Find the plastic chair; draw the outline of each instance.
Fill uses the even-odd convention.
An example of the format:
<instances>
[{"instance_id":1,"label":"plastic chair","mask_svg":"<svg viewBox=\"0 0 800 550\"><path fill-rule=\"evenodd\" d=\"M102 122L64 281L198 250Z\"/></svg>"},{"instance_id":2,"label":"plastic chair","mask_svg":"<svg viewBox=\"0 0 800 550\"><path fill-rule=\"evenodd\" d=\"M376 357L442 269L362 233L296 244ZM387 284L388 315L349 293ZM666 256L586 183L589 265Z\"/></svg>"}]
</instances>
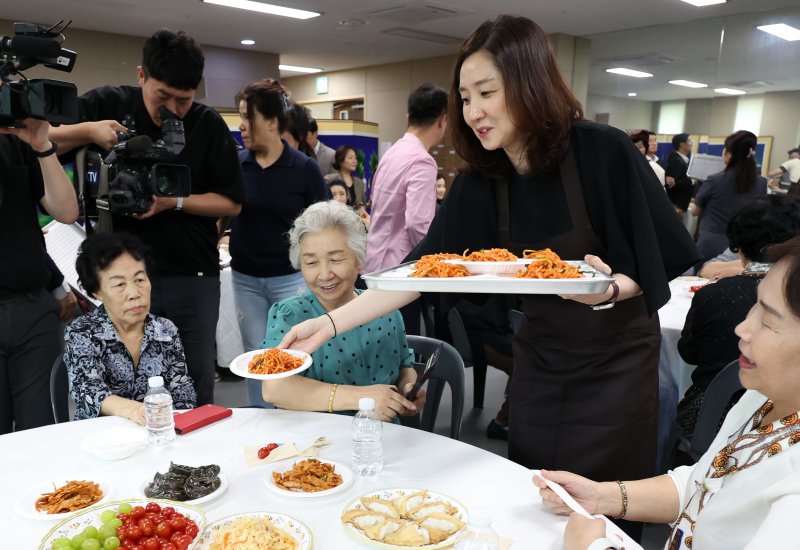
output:
<instances>
[{"instance_id":1,"label":"plastic chair","mask_svg":"<svg viewBox=\"0 0 800 550\"><path fill-rule=\"evenodd\" d=\"M487 371L488 367L486 363L476 361L472 349L466 329L462 319L456 308L451 308L448 314L448 323L454 347L462 359L465 368L472 367L474 384L473 407L483 409L486 381Z\"/></svg>"},{"instance_id":2,"label":"plastic chair","mask_svg":"<svg viewBox=\"0 0 800 550\"><path fill-rule=\"evenodd\" d=\"M63 354L59 354L52 367L50 377L50 388L51 404L56 424L70 421L68 404L69 400L69 395L68 376Z\"/></svg>"},{"instance_id":3,"label":"plastic chair","mask_svg":"<svg viewBox=\"0 0 800 550\"><path fill-rule=\"evenodd\" d=\"M462 417L464 406L465 385L464 372L464 364L461 357L454 347L447 343L437 339L413 335L407 335L408 345L414 352L416 356L420 356L426 361L439 345L443 343L443 348L439 359L439 363L428 379L427 394L427 400L421 415L420 428L429 432L433 432L445 382L450 386L452 397L452 404L450 428L450 437L456 440L460 439Z\"/></svg>"},{"instance_id":4,"label":"plastic chair","mask_svg":"<svg viewBox=\"0 0 800 550\"><path fill-rule=\"evenodd\" d=\"M704 393L691 441L682 434L680 426L674 420L664 450L664 454L661 461L661 474L672 468L678 449L685 451L694 463L707 451L717 434L719 426L729 403L735 398L737 393L743 392L739 377L738 360L730 363L715 376Z\"/></svg>"}]
</instances>

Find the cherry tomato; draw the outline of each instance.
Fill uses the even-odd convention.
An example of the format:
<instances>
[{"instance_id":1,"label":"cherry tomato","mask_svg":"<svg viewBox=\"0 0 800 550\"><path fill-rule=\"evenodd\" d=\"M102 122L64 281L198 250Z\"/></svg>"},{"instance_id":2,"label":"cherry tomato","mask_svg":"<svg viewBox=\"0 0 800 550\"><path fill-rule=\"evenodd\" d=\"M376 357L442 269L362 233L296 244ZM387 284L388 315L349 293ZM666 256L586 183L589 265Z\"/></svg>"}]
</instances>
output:
<instances>
[{"instance_id":1,"label":"cherry tomato","mask_svg":"<svg viewBox=\"0 0 800 550\"><path fill-rule=\"evenodd\" d=\"M184 531L186 535L190 536L193 540L197 536L199 532L199 528L194 521L189 520L186 527Z\"/></svg>"},{"instance_id":2,"label":"cherry tomato","mask_svg":"<svg viewBox=\"0 0 800 550\"><path fill-rule=\"evenodd\" d=\"M147 539L139 542L143 546L145 550L160 550L161 545L160 540L156 537L152 537Z\"/></svg>"},{"instance_id":3,"label":"cherry tomato","mask_svg":"<svg viewBox=\"0 0 800 550\"><path fill-rule=\"evenodd\" d=\"M135 544L132 548L131 550L145 550L145 549L142 545L138 544Z\"/></svg>"},{"instance_id":4,"label":"cherry tomato","mask_svg":"<svg viewBox=\"0 0 800 550\"><path fill-rule=\"evenodd\" d=\"M192 542L192 538L187 535L180 535L175 541L171 541L175 544L177 550L187 550L189 546Z\"/></svg>"},{"instance_id":5,"label":"cherry tomato","mask_svg":"<svg viewBox=\"0 0 800 550\"><path fill-rule=\"evenodd\" d=\"M259 449L257 454L258 458L263 460L264 459L270 454L270 450L266 447L263 447Z\"/></svg>"},{"instance_id":6,"label":"cherry tomato","mask_svg":"<svg viewBox=\"0 0 800 550\"><path fill-rule=\"evenodd\" d=\"M266 447L270 452L275 449L279 447L279 445L278 444L273 442L273 443L268 444Z\"/></svg>"},{"instance_id":7,"label":"cherry tomato","mask_svg":"<svg viewBox=\"0 0 800 550\"><path fill-rule=\"evenodd\" d=\"M147 512L158 513L162 510L159 504L154 502L149 502L146 506L146 510Z\"/></svg>"},{"instance_id":8,"label":"cherry tomato","mask_svg":"<svg viewBox=\"0 0 800 550\"><path fill-rule=\"evenodd\" d=\"M127 549L132 549L137 544L131 539L127 539L127 538L124 540L120 539L121 541L121 547Z\"/></svg>"},{"instance_id":9,"label":"cherry tomato","mask_svg":"<svg viewBox=\"0 0 800 550\"><path fill-rule=\"evenodd\" d=\"M127 527L127 534L128 538L133 539L131 540L138 541L142 537L143 533L139 526L135 524L133 524Z\"/></svg>"},{"instance_id":10,"label":"cherry tomato","mask_svg":"<svg viewBox=\"0 0 800 550\"><path fill-rule=\"evenodd\" d=\"M131 518L138 521L140 519L145 516L145 508L141 506L137 506L133 508L132 509L130 513Z\"/></svg>"},{"instance_id":11,"label":"cherry tomato","mask_svg":"<svg viewBox=\"0 0 800 550\"><path fill-rule=\"evenodd\" d=\"M143 536L149 537L153 535L155 527L153 520L149 518L145 517L138 521L138 526L141 531Z\"/></svg>"},{"instance_id":12,"label":"cherry tomato","mask_svg":"<svg viewBox=\"0 0 800 550\"><path fill-rule=\"evenodd\" d=\"M178 517L174 516L168 521L173 531L183 531L187 526L187 520L183 517Z\"/></svg>"},{"instance_id":13,"label":"cherry tomato","mask_svg":"<svg viewBox=\"0 0 800 550\"><path fill-rule=\"evenodd\" d=\"M169 507L164 507L161 512L161 513L164 517L168 518L172 517L175 513L175 509L172 507L167 506Z\"/></svg>"},{"instance_id":14,"label":"cherry tomato","mask_svg":"<svg viewBox=\"0 0 800 550\"><path fill-rule=\"evenodd\" d=\"M158 523L156 527L156 534L160 537L168 540L172 533L172 530L170 526L166 521L161 521L163 522Z\"/></svg>"},{"instance_id":15,"label":"cherry tomato","mask_svg":"<svg viewBox=\"0 0 800 550\"><path fill-rule=\"evenodd\" d=\"M125 524L130 521L130 514L119 514L118 513L117 518Z\"/></svg>"},{"instance_id":16,"label":"cherry tomato","mask_svg":"<svg viewBox=\"0 0 800 550\"><path fill-rule=\"evenodd\" d=\"M169 542L162 542L161 545L160 550L177 550L175 545L173 543Z\"/></svg>"}]
</instances>

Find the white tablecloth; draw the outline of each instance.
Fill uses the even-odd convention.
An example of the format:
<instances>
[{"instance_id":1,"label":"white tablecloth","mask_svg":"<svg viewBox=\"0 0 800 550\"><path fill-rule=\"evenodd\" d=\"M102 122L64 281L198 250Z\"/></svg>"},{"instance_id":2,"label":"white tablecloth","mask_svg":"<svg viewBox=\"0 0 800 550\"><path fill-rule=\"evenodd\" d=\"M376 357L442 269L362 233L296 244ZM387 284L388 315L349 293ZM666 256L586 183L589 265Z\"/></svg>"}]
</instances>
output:
<instances>
[{"instance_id":1,"label":"white tablecloth","mask_svg":"<svg viewBox=\"0 0 800 550\"><path fill-rule=\"evenodd\" d=\"M273 442L294 442L300 449L307 448L319 435L327 435L333 443L321 449L321 458L350 464L350 417L332 414L250 409L235 409L232 417L180 437L173 446L163 450L149 449L122 461L102 461L80 450L81 440L91 433L104 428L134 425L123 418L110 417L66 423L0 436L4 500L8 503L0 517L0 530L3 534L2 548L34 548L54 523L18 518L10 506L24 491L53 477L69 476L76 479L91 479L95 476L111 481L114 500L138 497L139 486L158 470L165 471L171 461L190 465L219 464L229 483L228 492L203 507L210 522L232 514L251 511L267 511L288 514L305 523L314 533L314 550L336 550L372 548L348 535L339 520L343 507L352 499L367 492L384 488L427 488L452 497L466 506L485 505L492 509L494 529L501 535L516 540L512 548L544 550L561 548L565 520L546 511L541 503L528 470L499 456L448 438L392 424L384 424L385 469L377 478L359 479L344 492L328 497L304 499L278 496L269 491L263 483L267 467L251 468L244 463L242 450L244 445L258 445Z\"/></svg>"},{"instance_id":2,"label":"white tablecloth","mask_svg":"<svg viewBox=\"0 0 800 550\"><path fill-rule=\"evenodd\" d=\"M693 296L689 289L693 286L703 284L708 281L694 277L680 277L670 282L671 300L659 310L662 338L659 368L659 423L658 458L662 456L663 446L676 415L677 404L691 384L691 374L695 367L684 362L678 352L677 346Z\"/></svg>"}]
</instances>

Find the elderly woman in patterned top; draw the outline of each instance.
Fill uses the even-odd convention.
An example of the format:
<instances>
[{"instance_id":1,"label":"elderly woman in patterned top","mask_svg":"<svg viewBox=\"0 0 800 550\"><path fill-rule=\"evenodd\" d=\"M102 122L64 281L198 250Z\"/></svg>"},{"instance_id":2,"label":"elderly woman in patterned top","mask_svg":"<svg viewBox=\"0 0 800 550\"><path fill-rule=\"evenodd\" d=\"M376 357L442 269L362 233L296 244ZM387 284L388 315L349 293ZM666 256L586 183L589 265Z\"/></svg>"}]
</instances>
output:
<instances>
[{"instance_id":1,"label":"elderly woman in patterned top","mask_svg":"<svg viewBox=\"0 0 800 550\"><path fill-rule=\"evenodd\" d=\"M183 346L176 327L170 320L149 314L151 288L148 276L149 260L144 245L130 234L93 234L82 243L75 263L80 284L87 293L103 303L100 307L88 314L73 321L66 329L66 346L64 358L68 372L70 391L76 404L75 421L102 415L121 416L145 425L143 400L148 388L148 377L161 375L177 409L194 408L196 401L196 392L186 366Z\"/></svg>"},{"instance_id":2,"label":"elderly woman in patterned top","mask_svg":"<svg viewBox=\"0 0 800 550\"><path fill-rule=\"evenodd\" d=\"M665 548L680 550L695 548L756 549L797 547L796 517L800 504L800 386L800 236L770 247L764 260L773 264L758 288L758 301L735 330L740 339L739 378L747 392L730 411L711 446L695 465L678 467L663 476L635 481L598 483L568 472L542 472L543 476L560 484L590 512L639 521L672 523L672 532ZM604 521L585 518L573 513L568 521L565 534L565 550L618 548L613 541L606 539ZM534 477L544 504L560 515L570 513L562 500L539 479Z\"/></svg>"}]
</instances>

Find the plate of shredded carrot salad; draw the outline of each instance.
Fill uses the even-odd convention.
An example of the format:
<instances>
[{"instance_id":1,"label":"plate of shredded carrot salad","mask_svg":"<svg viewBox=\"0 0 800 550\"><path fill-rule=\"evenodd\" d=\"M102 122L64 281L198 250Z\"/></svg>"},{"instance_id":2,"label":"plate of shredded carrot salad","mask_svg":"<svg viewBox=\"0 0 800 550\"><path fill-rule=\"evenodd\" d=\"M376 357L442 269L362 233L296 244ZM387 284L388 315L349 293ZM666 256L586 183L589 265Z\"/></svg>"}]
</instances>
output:
<instances>
[{"instance_id":1,"label":"plate of shredded carrot salad","mask_svg":"<svg viewBox=\"0 0 800 550\"><path fill-rule=\"evenodd\" d=\"M231 372L242 377L264 380L277 379L294 375L304 371L312 365L312 358L308 353L298 350L273 348L250 351L243 354L234 359L230 366Z\"/></svg>"},{"instance_id":2,"label":"plate of shredded carrot salad","mask_svg":"<svg viewBox=\"0 0 800 550\"><path fill-rule=\"evenodd\" d=\"M613 280L611 276L597 270L584 261L562 260L552 249L534 250L525 250L521 257L506 249L496 248L473 251L467 250L460 254L444 253L425 255L417 261L361 275L369 289L396 291L523 294L603 294Z\"/></svg>"}]
</instances>

